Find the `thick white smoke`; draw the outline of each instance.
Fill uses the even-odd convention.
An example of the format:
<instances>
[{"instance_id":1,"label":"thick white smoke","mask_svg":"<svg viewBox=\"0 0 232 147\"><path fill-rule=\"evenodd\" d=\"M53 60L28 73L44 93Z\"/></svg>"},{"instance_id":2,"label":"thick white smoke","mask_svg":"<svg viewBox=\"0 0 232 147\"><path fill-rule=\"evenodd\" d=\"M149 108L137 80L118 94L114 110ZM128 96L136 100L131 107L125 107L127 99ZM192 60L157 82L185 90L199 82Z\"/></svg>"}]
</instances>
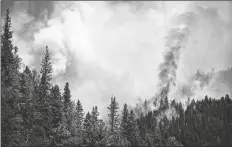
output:
<instances>
[{"instance_id":1,"label":"thick white smoke","mask_svg":"<svg viewBox=\"0 0 232 147\"><path fill-rule=\"evenodd\" d=\"M198 36L199 31L202 32L202 28L205 28L206 26L205 22L203 22L201 14L199 12L192 9L191 11L185 11L175 16L172 20L175 24L174 27L170 28L167 34L166 41L167 41L166 46L164 53L163 60L159 67L159 82L157 88L158 90L153 98L149 99L146 103L146 107L148 107L148 110L142 106L137 105L141 111L145 113L149 110L156 110L160 106L156 104L167 96L170 100L175 99L182 102L184 108L186 108L187 103L186 102L188 98L202 99L206 95L216 98L219 98L224 95L230 93L231 90L228 89L225 84L219 85L217 75L214 75L214 72L209 73L199 72L199 70L195 76L193 72L186 77L183 76L185 72L180 68L183 68L183 58L186 53L190 49L197 49L198 46L192 45L199 41L202 41L197 39L202 37ZM169 109L160 114L161 119L165 114L168 114L168 118L172 118L172 116L176 116L174 109L170 107ZM203 68L199 65L198 65L198 70ZM221 90L215 89L215 85ZM205 57L206 61L211 58ZM180 75L180 71L184 72ZM197 6L196 9L200 9ZM174 113L167 113L172 112Z\"/></svg>"},{"instance_id":2,"label":"thick white smoke","mask_svg":"<svg viewBox=\"0 0 232 147\"><path fill-rule=\"evenodd\" d=\"M40 19L37 19L26 11L27 7L21 2L16 2L12 16L12 23L14 31L14 43L19 46L19 51L24 63L39 70L42 50L48 45L54 56L54 75L53 82L60 85L61 90L67 80L70 84L73 100L80 99L84 106L85 111L90 111L93 105L98 105L101 114L106 115L106 108L110 101L110 96L115 95L121 107L126 103L129 105L136 105L138 97L148 100L148 104L153 101L152 97L159 93L163 88L167 89L169 99L183 100L188 95L194 96L198 94L197 81L190 82L195 84L188 85L191 78L199 68L208 70L214 67L215 70L226 68L230 65L232 52L230 48L232 35L231 30L231 19L229 11L232 6L226 2L186 2L181 2L70 2L54 2L54 9L51 15L47 15L47 11L39 15ZM167 40L172 40L164 37L170 37L170 33L174 37L183 36L189 41L180 41L186 48L181 48L177 51L170 46L176 46L174 41L166 46ZM196 87L192 93L183 95L179 93L183 87ZM188 36L184 35L187 28ZM210 51L211 55L207 55Z\"/></svg>"}]
</instances>

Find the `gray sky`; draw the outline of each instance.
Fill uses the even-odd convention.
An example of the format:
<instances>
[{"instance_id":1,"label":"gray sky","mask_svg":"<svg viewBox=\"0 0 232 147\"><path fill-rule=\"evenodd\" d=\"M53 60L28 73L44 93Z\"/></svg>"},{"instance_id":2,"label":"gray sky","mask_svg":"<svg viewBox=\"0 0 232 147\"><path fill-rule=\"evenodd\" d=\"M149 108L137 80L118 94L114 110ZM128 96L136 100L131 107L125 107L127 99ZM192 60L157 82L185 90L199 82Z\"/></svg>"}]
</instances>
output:
<instances>
[{"instance_id":1,"label":"gray sky","mask_svg":"<svg viewBox=\"0 0 232 147\"><path fill-rule=\"evenodd\" d=\"M48 45L53 55L54 69L54 75L53 82L58 84L62 90L66 81L70 83L72 98L74 100L80 99L83 104L86 111L89 111L93 105L99 106L100 113L106 114L106 107L110 102L110 98L113 94L118 99L121 108L125 102L131 105L135 105L139 97L142 99L148 99L156 93L158 81L158 68L163 59L163 54L165 50L165 37L170 28L186 25L192 26L193 28L185 49L181 51L177 71L177 83L186 83L188 78L195 73L197 69L202 69L208 72L211 68L220 69L232 66L232 27L232 6L231 2L190 2L185 1L179 2L158 2L154 1L148 2L78 2L70 1L64 2L58 1L48 2L16 1L12 3L3 1L1 11L3 14L7 6L11 8L12 24L14 32L14 44L19 47L19 53L23 60L24 64L39 71L42 52L46 45Z\"/></svg>"}]
</instances>

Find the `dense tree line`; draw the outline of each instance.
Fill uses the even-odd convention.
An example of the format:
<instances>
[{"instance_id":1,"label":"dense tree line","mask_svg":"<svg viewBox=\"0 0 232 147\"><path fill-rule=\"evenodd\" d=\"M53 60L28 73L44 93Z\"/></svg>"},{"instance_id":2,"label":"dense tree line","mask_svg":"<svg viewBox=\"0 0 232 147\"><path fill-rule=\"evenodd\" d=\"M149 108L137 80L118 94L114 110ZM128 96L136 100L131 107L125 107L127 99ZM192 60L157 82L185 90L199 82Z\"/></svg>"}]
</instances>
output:
<instances>
[{"instance_id":1,"label":"dense tree line","mask_svg":"<svg viewBox=\"0 0 232 147\"><path fill-rule=\"evenodd\" d=\"M185 111L181 103L178 103L174 100L170 102L167 97L161 99L159 103L159 109L143 114L142 112L138 118L133 110L129 110L127 104L124 104L122 112L119 111L119 106L115 97L111 97L108 108L108 122L104 122L99 116L98 107L93 105L93 109L85 114L80 99L75 102L71 100L71 93L68 82L65 84L62 92L59 86L52 84L52 56L47 46L45 47L44 54L41 64L41 68L40 73L27 67L21 72L19 71L21 62L20 58L17 54L18 48L12 44L11 18L9 16L9 10L7 10L5 21L1 34L1 138L1 146L10 146L97 146L101 147L106 146L160 146L217 145L225 145L232 146L232 141L230 137L232 136L232 101L228 95L217 100L206 96L204 99L195 101L194 98L190 103ZM171 109L177 113L171 119L166 115L160 115Z\"/></svg>"}]
</instances>

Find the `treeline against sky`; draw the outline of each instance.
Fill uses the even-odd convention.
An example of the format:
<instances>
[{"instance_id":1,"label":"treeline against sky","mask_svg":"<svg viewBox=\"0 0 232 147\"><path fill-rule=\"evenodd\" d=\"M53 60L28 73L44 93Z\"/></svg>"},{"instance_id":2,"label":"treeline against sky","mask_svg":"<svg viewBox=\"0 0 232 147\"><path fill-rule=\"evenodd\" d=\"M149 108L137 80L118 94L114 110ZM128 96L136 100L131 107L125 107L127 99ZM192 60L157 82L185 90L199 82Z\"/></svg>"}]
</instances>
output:
<instances>
[{"instance_id":1,"label":"treeline against sky","mask_svg":"<svg viewBox=\"0 0 232 147\"><path fill-rule=\"evenodd\" d=\"M232 146L232 101L228 94L220 99L216 99L206 96L201 100L189 99L187 109L183 109L183 104L174 100L170 102L166 96L160 99L158 108L147 113L140 113L137 117L135 110L129 109L126 103L123 106L123 112L119 111L119 106L116 97L112 96L108 107L108 119L104 121L99 117L98 107L95 106L85 114L82 105L81 100L71 101L71 93L68 82L61 88L57 85L52 85L52 56L47 45L45 48L40 72L31 69L27 67L20 72L21 59L17 54L18 48L12 44L12 40L11 19L9 15L9 9L7 11L1 34L1 138L1 146L97 146L101 147L106 146L187 146L191 145L198 146L219 145L228 146ZM176 115L171 118L166 115L160 115L168 109L175 111ZM227 76L230 80L232 73L232 69L221 71L219 74Z\"/></svg>"}]
</instances>

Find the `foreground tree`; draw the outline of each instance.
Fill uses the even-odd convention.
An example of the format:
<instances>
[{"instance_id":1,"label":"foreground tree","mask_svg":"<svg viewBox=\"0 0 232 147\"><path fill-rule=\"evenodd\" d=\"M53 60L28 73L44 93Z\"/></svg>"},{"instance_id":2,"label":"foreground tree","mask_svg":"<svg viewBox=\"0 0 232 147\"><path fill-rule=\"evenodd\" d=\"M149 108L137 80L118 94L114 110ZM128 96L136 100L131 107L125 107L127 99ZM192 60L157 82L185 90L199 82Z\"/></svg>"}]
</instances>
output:
<instances>
[{"instance_id":1,"label":"foreground tree","mask_svg":"<svg viewBox=\"0 0 232 147\"><path fill-rule=\"evenodd\" d=\"M62 99L59 87L58 85L54 85L56 86L52 87L51 92L51 108L52 124L52 128L57 128L62 122L62 114L63 108L62 110L63 106Z\"/></svg>"},{"instance_id":2,"label":"foreground tree","mask_svg":"<svg viewBox=\"0 0 232 147\"><path fill-rule=\"evenodd\" d=\"M71 105L71 93L69 88L69 84L67 81L64 88L63 98L64 106L64 110L66 113Z\"/></svg>"},{"instance_id":3,"label":"foreground tree","mask_svg":"<svg viewBox=\"0 0 232 147\"><path fill-rule=\"evenodd\" d=\"M132 146L140 146L144 144L141 137L140 138L139 130L135 115L133 111L134 110L131 110L129 115L128 118L128 124L127 129L128 127L128 132L127 137L129 141Z\"/></svg>"},{"instance_id":4,"label":"foreground tree","mask_svg":"<svg viewBox=\"0 0 232 147\"><path fill-rule=\"evenodd\" d=\"M73 120L73 116L74 117L73 113L74 105L72 101L71 100L71 93L69 88L69 84L67 81L64 88L63 98L64 112L64 118L66 122L68 129L70 132L70 134L73 130L72 131L73 122L72 124Z\"/></svg>"},{"instance_id":5,"label":"foreground tree","mask_svg":"<svg viewBox=\"0 0 232 147\"><path fill-rule=\"evenodd\" d=\"M111 102L109 107L107 107L109 111L108 118L109 116L109 134L108 134L109 136L107 142L108 145L119 145L120 143L120 137L119 126L120 124L119 119L118 108L119 110L118 102L117 102L115 97L111 97Z\"/></svg>"},{"instance_id":6,"label":"foreground tree","mask_svg":"<svg viewBox=\"0 0 232 147\"><path fill-rule=\"evenodd\" d=\"M40 138L36 138L34 139L39 139L37 142L43 143L38 145L48 145L50 140L50 137L52 129L52 119L51 102L51 97L50 92L51 94L51 90L52 82L51 84L52 76L52 69L51 54L47 46L46 47L44 52L44 56L41 63L41 72L40 70L41 75L41 79L40 79L38 95L36 102L36 114L38 130L40 130L41 137Z\"/></svg>"},{"instance_id":7,"label":"foreground tree","mask_svg":"<svg viewBox=\"0 0 232 147\"><path fill-rule=\"evenodd\" d=\"M22 94L22 96L20 100L19 101L19 112L22 118L22 122L21 127L22 128L20 132L23 142L19 145L24 146L28 146L31 144L30 139L31 135L32 137L33 130L35 126L35 121L34 117L35 109L35 105L33 97L34 90L33 86L33 82L31 70L26 66L26 67L22 74L21 73L20 84L20 91Z\"/></svg>"},{"instance_id":8,"label":"foreground tree","mask_svg":"<svg viewBox=\"0 0 232 147\"><path fill-rule=\"evenodd\" d=\"M79 138L82 137L83 128L82 125L83 127L84 116L83 107L79 99L78 100L76 104L74 117L74 124L76 137L77 135Z\"/></svg>"},{"instance_id":9,"label":"foreground tree","mask_svg":"<svg viewBox=\"0 0 232 147\"><path fill-rule=\"evenodd\" d=\"M121 143L119 143L123 146L127 146L131 145L128 139L129 130L128 126L129 128L129 122L128 118L129 114L127 107L127 104L124 104L124 108L123 109L121 123L120 128L121 128L120 130L121 134L120 132L121 138Z\"/></svg>"},{"instance_id":10,"label":"foreground tree","mask_svg":"<svg viewBox=\"0 0 232 147\"><path fill-rule=\"evenodd\" d=\"M21 59L18 57L17 52L18 51L17 47L14 47L12 43L12 38L11 23L11 19L9 15L9 9L7 9L5 20L2 30L3 31L1 35L1 120L2 146L11 146L17 144L19 140L18 135L19 137L19 133L16 133L21 129L21 125L22 120L21 116L18 112L19 107L18 106L18 101L21 97L22 96L19 92L20 88L19 81L19 72Z\"/></svg>"},{"instance_id":11,"label":"foreground tree","mask_svg":"<svg viewBox=\"0 0 232 147\"><path fill-rule=\"evenodd\" d=\"M43 57L41 65L42 67L40 72L41 74L42 75L39 89L40 91L40 98L39 103L40 101L41 105L45 104L46 102L49 98L49 96L52 84L51 82L52 78L52 69L51 54L48 48L48 46L46 46L44 53L44 59Z\"/></svg>"},{"instance_id":12,"label":"foreground tree","mask_svg":"<svg viewBox=\"0 0 232 147\"><path fill-rule=\"evenodd\" d=\"M91 120L91 116L89 112L86 114L85 120L84 118L83 131L83 142L85 146L90 147L92 144L92 131Z\"/></svg>"}]
</instances>

